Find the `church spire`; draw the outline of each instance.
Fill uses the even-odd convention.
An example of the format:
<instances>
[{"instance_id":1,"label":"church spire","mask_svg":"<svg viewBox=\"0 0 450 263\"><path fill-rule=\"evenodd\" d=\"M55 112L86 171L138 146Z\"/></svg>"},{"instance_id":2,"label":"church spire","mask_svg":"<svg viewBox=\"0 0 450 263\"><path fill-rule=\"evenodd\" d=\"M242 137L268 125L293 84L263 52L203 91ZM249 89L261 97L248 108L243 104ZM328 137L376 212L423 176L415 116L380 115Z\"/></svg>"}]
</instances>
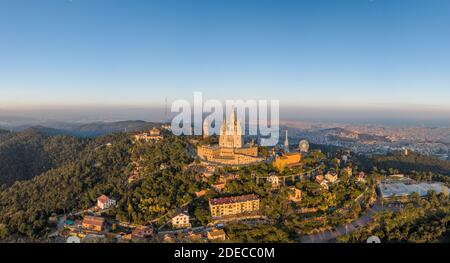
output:
<instances>
[{"instance_id":1,"label":"church spire","mask_svg":"<svg viewBox=\"0 0 450 263\"><path fill-rule=\"evenodd\" d=\"M230 115L229 114L229 119L225 118L221 126L221 134L219 138L219 146L223 147L232 148L242 148L243 144L242 128L237 116L234 106Z\"/></svg>"}]
</instances>

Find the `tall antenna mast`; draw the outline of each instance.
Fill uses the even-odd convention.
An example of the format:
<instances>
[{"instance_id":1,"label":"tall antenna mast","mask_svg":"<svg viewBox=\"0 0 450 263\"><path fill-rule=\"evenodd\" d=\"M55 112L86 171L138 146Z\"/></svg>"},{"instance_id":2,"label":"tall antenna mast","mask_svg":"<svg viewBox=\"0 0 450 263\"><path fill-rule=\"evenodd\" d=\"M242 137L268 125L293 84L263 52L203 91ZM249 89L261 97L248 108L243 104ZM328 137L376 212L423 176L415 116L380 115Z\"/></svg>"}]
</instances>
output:
<instances>
[{"instance_id":1,"label":"tall antenna mast","mask_svg":"<svg viewBox=\"0 0 450 263\"><path fill-rule=\"evenodd\" d=\"M168 121L168 117L167 114L168 116L167 103L167 97L165 97L165 111L164 122L167 122Z\"/></svg>"}]
</instances>

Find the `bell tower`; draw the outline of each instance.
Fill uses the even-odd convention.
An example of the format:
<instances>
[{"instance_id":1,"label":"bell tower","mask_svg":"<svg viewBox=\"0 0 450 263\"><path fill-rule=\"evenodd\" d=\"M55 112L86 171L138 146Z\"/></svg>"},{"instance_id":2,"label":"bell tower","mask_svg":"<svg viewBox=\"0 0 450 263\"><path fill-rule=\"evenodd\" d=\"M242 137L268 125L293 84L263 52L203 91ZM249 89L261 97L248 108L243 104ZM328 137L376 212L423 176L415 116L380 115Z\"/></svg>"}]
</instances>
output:
<instances>
[{"instance_id":1,"label":"bell tower","mask_svg":"<svg viewBox=\"0 0 450 263\"><path fill-rule=\"evenodd\" d=\"M206 119L205 118L203 125L203 138L205 138L209 137L209 121Z\"/></svg>"}]
</instances>

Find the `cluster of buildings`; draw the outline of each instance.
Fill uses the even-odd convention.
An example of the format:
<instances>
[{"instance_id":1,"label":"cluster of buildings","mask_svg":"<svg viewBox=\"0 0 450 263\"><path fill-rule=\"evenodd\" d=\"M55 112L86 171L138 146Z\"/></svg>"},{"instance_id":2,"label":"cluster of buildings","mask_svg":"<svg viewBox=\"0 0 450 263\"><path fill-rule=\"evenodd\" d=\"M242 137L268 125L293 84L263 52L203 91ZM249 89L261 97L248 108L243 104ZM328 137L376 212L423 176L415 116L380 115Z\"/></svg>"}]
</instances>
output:
<instances>
[{"instance_id":1,"label":"cluster of buildings","mask_svg":"<svg viewBox=\"0 0 450 263\"><path fill-rule=\"evenodd\" d=\"M222 228L212 227L207 228L198 230L197 229L193 230L188 230L180 232L175 233L171 232L169 233L161 232L160 235L163 241L167 243L177 242L176 241L180 236L193 242L201 242L210 241L214 242L217 241L221 242L226 240L227 236L225 232Z\"/></svg>"},{"instance_id":2,"label":"cluster of buildings","mask_svg":"<svg viewBox=\"0 0 450 263\"><path fill-rule=\"evenodd\" d=\"M303 137L316 144L323 144L336 146L350 149L354 152L368 155L383 154L400 151L405 147L416 153L424 155L433 156L445 160L450 160L449 136L450 132L449 128L408 127L380 126L378 127L373 125L361 126L333 124L334 125L319 125L311 129L298 131L298 136ZM342 130L342 132L330 132L330 130ZM342 127L345 129L335 128L337 127Z\"/></svg>"},{"instance_id":3,"label":"cluster of buildings","mask_svg":"<svg viewBox=\"0 0 450 263\"><path fill-rule=\"evenodd\" d=\"M333 172L328 172L324 175L321 174L316 176L315 179L317 183L321 185L324 189L328 190L329 189L329 185L332 184L336 183L338 180L338 175L336 172L332 171Z\"/></svg>"},{"instance_id":4,"label":"cluster of buildings","mask_svg":"<svg viewBox=\"0 0 450 263\"><path fill-rule=\"evenodd\" d=\"M76 236L85 240L92 239L103 239L109 237L118 240L132 240L145 239L152 238L155 233L154 229L150 226L145 226L141 225L127 228L113 229L106 219L99 216L85 215L81 222L79 221L66 220L65 228L69 230L68 236ZM113 224L115 228L117 224Z\"/></svg>"},{"instance_id":5,"label":"cluster of buildings","mask_svg":"<svg viewBox=\"0 0 450 263\"><path fill-rule=\"evenodd\" d=\"M233 111L229 120L224 120L220 127L219 143L215 145L198 145L197 154L200 160L202 168L201 172L202 178L207 180L214 175L217 167L227 166L236 167L248 165L265 161L271 162L279 172L301 166L302 156L309 151L309 143L305 140L299 141L298 150L290 151L287 130L283 149L281 153L273 154L273 159L260 156L258 145L253 142L245 144L242 128L237 118L235 110ZM260 205L260 197L254 194L240 195L208 199L209 211L214 223L243 219L259 217ZM176 233L184 233L191 239L226 240L226 235L223 229L212 227L192 227L191 218L187 210L176 212L170 219L171 230L164 234L164 240L169 241L174 238ZM416 191L420 196L424 196L431 190L438 192L445 191L443 184L419 184L406 180L385 181L379 185L379 190L383 198L388 199L394 196L409 196ZM85 216L79 225L78 232L103 234L108 227L104 218L96 216ZM225 189L227 182L239 179L239 174L225 173L220 175L219 180L212 184L210 189L206 189L195 192L198 198L203 197L212 189L219 193ZM325 189L339 181L338 174L332 170L324 174L315 174L311 177ZM124 235L124 239L141 238L147 238L156 234L152 227L138 226L130 233ZM157 141L163 138L159 129L154 128L149 131L134 136L136 141ZM302 198L302 191L294 186L286 187L288 200L292 202L300 202ZM105 210L115 205L116 201L102 194L97 201L98 209ZM271 183L273 188L281 188L280 173L275 173L265 177ZM203 129L204 137L209 137L209 123L205 121ZM317 208L302 208L300 213L309 213L317 211ZM354 175L358 181L364 181L365 174L361 172ZM353 176L353 169L345 166L344 170L349 176ZM349 154L342 156L342 161L347 163Z\"/></svg>"},{"instance_id":6,"label":"cluster of buildings","mask_svg":"<svg viewBox=\"0 0 450 263\"><path fill-rule=\"evenodd\" d=\"M236 113L233 109L230 120L224 120L220 128L219 142L218 145L200 145L197 149L197 154L201 161L203 166L207 167L247 165L260 162L267 160L259 156L258 151L258 145L252 142L245 145L242 133L242 129L241 125L237 119ZM209 208L212 219L216 221L220 221L239 218L250 217L258 214L260 207L260 199L257 195L251 194L246 195L215 198L209 200ZM274 159L272 163L279 171L296 167L301 165L302 152L308 152L310 144L306 141L299 142L299 152L289 152L288 134L286 129L286 135L284 149L282 154L278 155L273 152ZM239 175L230 174L220 175L220 180L211 186L218 192L222 191L228 181L237 179ZM294 187L289 187L289 200L295 202L301 201L302 191ZM267 177L267 179L273 186L280 187L280 178L276 175ZM204 137L209 137L209 123L205 121L203 129ZM204 192L197 192L197 196L204 195Z\"/></svg>"},{"instance_id":7,"label":"cluster of buildings","mask_svg":"<svg viewBox=\"0 0 450 263\"><path fill-rule=\"evenodd\" d=\"M91 214L84 216L82 220L75 220L67 219L63 222L65 223L64 227L69 230L69 235L76 236L82 238L90 237L99 238L104 238L108 232L107 229L108 225L105 219L97 214L100 213L115 206L117 201L105 195L102 195L97 198L96 206L88 210Z\"/></svg>"},{"instance_id":8,"label":"cluster of buildings","mask_svg":"<svg viewBox=\"0 0 450 263\"><path fill-rule=\"evenodd\" d=\"M201 228L191 229L192 227L189 214L187 211L181 211L172 216L171 221L172 228L175 231L168 231L169 233L162 232L164 241L169 242L173 241L174 237L174 233L184 233L186 238L196 241L198 241L206 239L212 241L222 241L226 240L226 234L223 229L215 227ZM180 230L185 230L190 229L187 231L177 231Z\"/></svg>"},{"instance_id":9,"label":"cluster of buildings","mask_svg":"<svg viewBox=\"0 0 450 263\"><path fill-rule=\"evenodd\" d=\"M161 131L157 128L154 127L147 132L140 133L135 135L134 136L135 141L142 141L147 142L154 141L158 141L163 139L163 136L161 135Z\"/></svg>"},{"instance_id":10,"label":"cluster of buildings","mask_svg":"<svg viewBox=\"0 0 450 263\"><path fill-rule=\"evenodd\" d=\"M328 190L330 185L334 184L339 182L339 177L337 172L333 171L328 171L325 175L321 174L319 174L315 177L315 181L319 184L325 189ZM348 176L353 176L356 181L361 182L365 182L365 173L363 172L362 171L353 175L353 169L350 167L346 167L345 166L344 171Z\"/></svg>"}]
</instances>

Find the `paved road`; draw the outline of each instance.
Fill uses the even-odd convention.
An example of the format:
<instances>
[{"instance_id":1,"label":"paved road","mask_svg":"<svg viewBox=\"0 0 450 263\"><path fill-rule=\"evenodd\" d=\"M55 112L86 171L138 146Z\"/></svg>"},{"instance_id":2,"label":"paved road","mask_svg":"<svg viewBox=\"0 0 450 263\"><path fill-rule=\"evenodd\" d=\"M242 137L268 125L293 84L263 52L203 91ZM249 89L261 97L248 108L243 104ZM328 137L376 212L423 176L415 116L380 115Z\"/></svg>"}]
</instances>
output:
<instances>
[{"instance_id":1,"label":"paved road","mask_svg":"<svg viewBox=\"0 0 450 263\"><path fill-rule=\"evenodd\" d=\"M185 229L170 230L164 231L160 231L159 230L158 235L172 234L183 233L187 233L191 231L195 233L205 233L213 229L213 227L207 226L199 226L201 227L196 227Z\"/></svg>"},{"instance_id":2,"label":"paved road","mask_svg":"<svg viewBox=\"0 0 450 263\"><path fill-rule=\"evenodd\" d=\"M339 236L347 234L346 233L350 233L364 226L371 221L374 214L382 210L381 200L377 200L373 207L368 209L361 217L354 221L348 224L337 227L333 230L324 231L324 232L317 234L303 236L300 240L301 243L326 243L335 240ZM347 226L347 231L346 229Z\"/></svg>"}]
</instances>

